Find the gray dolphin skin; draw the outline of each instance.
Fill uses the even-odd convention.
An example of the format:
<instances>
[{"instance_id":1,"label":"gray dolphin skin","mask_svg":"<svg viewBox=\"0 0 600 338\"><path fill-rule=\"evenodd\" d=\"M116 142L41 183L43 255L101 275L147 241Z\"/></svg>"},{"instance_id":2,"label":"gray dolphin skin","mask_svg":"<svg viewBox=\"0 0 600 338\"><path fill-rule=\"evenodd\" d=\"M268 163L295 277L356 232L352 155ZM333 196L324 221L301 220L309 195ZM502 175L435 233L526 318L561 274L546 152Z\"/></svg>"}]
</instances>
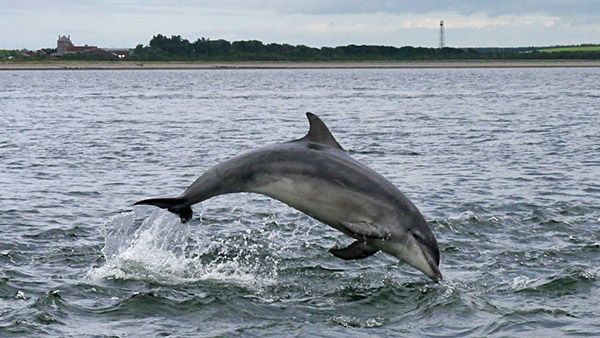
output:
<instances>
[{"instance_id":1,"label":"gray dolphin skin","mask_svg":"<svg viewBox=\"0 0 600 338\"><path fill-rule=\"evenodd\" d=\"M192 216L191 206L218 195L241 192L259 193L278 200L330 226L355 239L347 248L333 248L329 250L334 256L347 260L367 258L381 250L416 268L435 281L440 281L442 277L439 267L439 251L437 241L419 210L395 186L382 176L349 156L335 139L321 119L312 113L307 113L310 125L309 134L297 140L267 146L239 155L211 168L201 176L178 197L146 199L135 203L135 205L152 205L166 209L180 216L182 222L187 222Z\"/></svg>"}]
</instances>

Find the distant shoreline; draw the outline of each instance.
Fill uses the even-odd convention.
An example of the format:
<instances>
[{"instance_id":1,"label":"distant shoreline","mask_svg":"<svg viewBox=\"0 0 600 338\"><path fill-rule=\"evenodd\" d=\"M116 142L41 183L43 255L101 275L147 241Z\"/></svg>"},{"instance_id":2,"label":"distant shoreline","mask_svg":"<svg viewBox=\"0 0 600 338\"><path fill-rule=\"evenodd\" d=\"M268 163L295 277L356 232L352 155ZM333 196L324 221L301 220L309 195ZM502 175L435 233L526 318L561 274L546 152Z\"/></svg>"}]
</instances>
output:
<instances>
[{"instance_id":1,"label":"distant shoreline","mask_svg":"<svg viewBox=\"0 0 600 338\"><path fill-rule=\"evenodd\" d=\"M504 61L476 60L462 60L460 61L359 61L354 62L332 61L283 62L259 61L241 61L237 62L225 61L221 62L215 61L171 62L111 61L107 62L97 61L61 61L39 62L34 61L18 62L8 61L0 62L0 71L33 70L181 70L240 69L404 69L421 68L425 69L464 68L559 68L563 67L572 68L600 67L600 60L526 60Z\"/></svg>"}]
</instances>

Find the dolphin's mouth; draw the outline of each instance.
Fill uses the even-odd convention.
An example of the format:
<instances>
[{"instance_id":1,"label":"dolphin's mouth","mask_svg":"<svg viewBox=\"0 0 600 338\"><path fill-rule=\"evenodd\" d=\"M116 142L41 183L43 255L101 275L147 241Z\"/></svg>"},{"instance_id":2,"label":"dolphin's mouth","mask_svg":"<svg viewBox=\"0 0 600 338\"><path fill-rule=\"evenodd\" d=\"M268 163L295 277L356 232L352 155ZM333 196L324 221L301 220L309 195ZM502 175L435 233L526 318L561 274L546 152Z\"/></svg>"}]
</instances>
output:
<instances>
[{"instance_id":1,"label":"dolphin's mouth","mask_svg":"<svg viewBox=\"0 0 600 338\"><path fill-rule=\"evenodd\" d=\"M438 266L435 262L431 261L430 257L426 254L424 252L425 257L429 264L430 269L431 267L432 274L427 274L434 282L438 283L442 281L443 277L440 271Z\"/></svg>"},{"instance_id":2,"label":"dolphin's mouth","mask_svg":"<svg viewBox=\"0 0 600 338\"><path fill-rule=\"evenodd\" d=\"M419 269L423 272L435 282L440 282L443 278L443 277L439 269L439 249L436 242L431 243L425 240L424 238L417 234L413 233L413 237L416 241L417 245L421 252L423 257L427 263L427 268L423 269Z\"/></svg>"},{"instance_id":3,"label":"dolphin's mouth","mask_svg":"<svg viewBox=\"0 0 600 338\"><path fill-rule=\"evenodd\" d=\"M428 250L421 247L420 248L420 249L424 258L428 265L424 268L422 267L418 269L422 271L422 272L432 279L435 283L442 281L443 277L441 273L437 264L433 261L431 256L429 255Z\"/></svg>"}]
</instances>

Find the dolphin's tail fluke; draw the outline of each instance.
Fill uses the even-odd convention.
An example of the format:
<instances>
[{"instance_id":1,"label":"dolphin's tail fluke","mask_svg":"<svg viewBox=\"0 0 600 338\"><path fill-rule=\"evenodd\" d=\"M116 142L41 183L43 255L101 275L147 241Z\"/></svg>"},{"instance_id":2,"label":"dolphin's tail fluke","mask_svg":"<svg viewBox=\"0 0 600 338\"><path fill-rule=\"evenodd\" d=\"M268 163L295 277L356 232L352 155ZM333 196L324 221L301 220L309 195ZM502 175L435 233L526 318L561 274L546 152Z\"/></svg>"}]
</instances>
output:
<instances>
[{"instance_id":1,"label":"dolphin's tail fluke","mask_svg":"<svg viewBox=\"0 0 600 338\"><path fill-rule=\"evenodd\" d=\"M171 212L178 215L183 223L185 223L191 219L193 212L190 206L185 205L186 200L182 197L177 197L175 198L156 198L148 199L136 202L134 205L151 205L156 206L160 208L166 209Z\"/></svg>"}]
</instances>

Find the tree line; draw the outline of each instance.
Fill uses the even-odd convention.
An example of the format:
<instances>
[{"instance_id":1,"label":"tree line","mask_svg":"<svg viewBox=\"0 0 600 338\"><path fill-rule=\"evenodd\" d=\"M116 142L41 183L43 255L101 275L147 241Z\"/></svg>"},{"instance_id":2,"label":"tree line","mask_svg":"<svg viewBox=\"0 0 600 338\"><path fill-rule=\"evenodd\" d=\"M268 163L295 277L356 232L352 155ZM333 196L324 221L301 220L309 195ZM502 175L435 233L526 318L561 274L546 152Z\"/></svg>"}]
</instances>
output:
<instances>
[{"instance_id":1,"label":"tree line","mask_svg":"<svg viewBox=\"0 0 600 338\"><path fill-rule=\"evenodd\" d=\"M159 34L154 36L146 46L139 43L128 58L132 60L157 61L364 61L438 60L517 59L600 59L600 52L545 53L521 48L510 49L492 48L436 48L414 47L409 46L399 47L372 45L351 45L335 47L324 47L318 48L301 45L296 45L272 43L266 44L258 40L235 41L231 42L222 39L214 40L202 38L192 42L177 35L169 37Z\"/></svg>"},{"instance_id":2,"label":"tree line","mask_svg":"<svg viewBox=\"0 0 600 338\"><path fill-rule=\"evenodd\" d=\"M214 40L203 38L190 42L179 35L168 37L159 34L153 37L148 46L138 45L131 54L130 59L139 60L155 60L159 61L176 60L202 60L213 61L217 60L234 61L321 61L346 60L350 61L363 60L396 60L445 59L449 57L459 59L464 58L474 51L449 48L440 49L416 47L403 47L399 48L386 46L359 45L352 45L336 47L326 47L318 48L301 45L280 44L274 43L264 44L260 41L255 40L239 41L230 42L222 39Z\"/></svg>"}]
</instances>

